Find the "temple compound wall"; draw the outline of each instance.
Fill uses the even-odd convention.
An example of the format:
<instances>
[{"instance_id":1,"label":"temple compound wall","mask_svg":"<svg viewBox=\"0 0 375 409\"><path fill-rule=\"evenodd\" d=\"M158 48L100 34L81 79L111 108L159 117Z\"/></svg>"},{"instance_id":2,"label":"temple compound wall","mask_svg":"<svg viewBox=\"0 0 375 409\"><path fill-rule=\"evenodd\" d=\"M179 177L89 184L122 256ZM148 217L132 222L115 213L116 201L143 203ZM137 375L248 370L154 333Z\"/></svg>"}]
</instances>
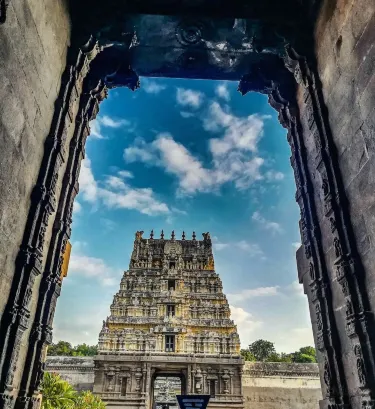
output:
<instances>
[{"instance_id":1,"label":"temple compound wall","mask_svg":"<svg viewBox=\"0 0 375 409\"><path fill-rule=\"evenodd\" d=\"M314 364L261 363L245 362L243 370L242 381L244 404L245 409L318 409L318 402L321 398L321 388L318 370L318 366ZM94 359L90 357L47 357L46 370L58 374L74 386L78 390L93 390L94 382Z\"/></svg>"},{"instance_id":2,"label":"temple compound wall","mask_svg":"<svg viewBox=\"0 0 375 409\"><path fill-rule=\"evenodd\" d=\"M78 391L88 390L92 391L94 383L94 361L92 357L83 357L61 356L55 356L46 358L46 370L52 373L59 374L62 378L68 382Z\"/></svg>"}]
</instances>

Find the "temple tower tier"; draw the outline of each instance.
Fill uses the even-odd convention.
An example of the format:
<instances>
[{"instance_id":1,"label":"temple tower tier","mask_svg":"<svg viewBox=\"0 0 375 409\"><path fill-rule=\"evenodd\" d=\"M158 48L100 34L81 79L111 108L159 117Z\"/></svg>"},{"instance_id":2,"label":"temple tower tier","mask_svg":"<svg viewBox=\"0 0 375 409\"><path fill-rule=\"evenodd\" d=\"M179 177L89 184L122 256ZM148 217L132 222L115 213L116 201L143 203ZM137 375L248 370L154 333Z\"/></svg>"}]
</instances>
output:
<instances>
[{"instance_id":1,"label":"temple tower tier","mask_svg":"<svg viewBox=\"0 0 375 409\"><path fill-rule=\"evenodd\" d=\"M176 239L173 231L170 240L164 239L163 230L159 239L155 239L152 231L149 239L143 238L143 231L138 231L135 236L134 246L128 271L124 272L119 288L110 307L110 316L104 321L99 337L99 349L95 361L95 376L94 393L100 395L109 408L152 409L177 407L176 401L171 398L169 393L159 393L171 385L180 385L180 394L211 394L209 408L243 408L241 380L243 361L240 355L240 342L236 326L230 318L230 309L219 277L216 273L211 241L209 233L203 233L203 240L197 240L194 232L191 240L187 240L184 232L180 241ZM165 402L159 402L161 396L169 396Z\"/></svg>"}]
</instances>

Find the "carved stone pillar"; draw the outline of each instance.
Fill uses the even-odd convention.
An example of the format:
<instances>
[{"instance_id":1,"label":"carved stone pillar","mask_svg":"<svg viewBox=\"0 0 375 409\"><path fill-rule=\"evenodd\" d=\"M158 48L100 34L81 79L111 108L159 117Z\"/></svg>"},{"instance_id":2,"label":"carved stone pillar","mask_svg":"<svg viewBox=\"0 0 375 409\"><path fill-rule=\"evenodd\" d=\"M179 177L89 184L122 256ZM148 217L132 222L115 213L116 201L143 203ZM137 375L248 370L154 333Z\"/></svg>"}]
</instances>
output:
<instances>
[{"instance_id":1,"label":"carved stone pillar","mask_svg":"<svg viewBox=\"0 0 375 409\"><path fill-rule=\"evenodd\" d=\"M136 392L140 392L141 390L141 381L143 373L142 372L142 368L139 368L138 366L134 372L134 377L136 382L135 389Z\"/></svg>"}]
</instances>

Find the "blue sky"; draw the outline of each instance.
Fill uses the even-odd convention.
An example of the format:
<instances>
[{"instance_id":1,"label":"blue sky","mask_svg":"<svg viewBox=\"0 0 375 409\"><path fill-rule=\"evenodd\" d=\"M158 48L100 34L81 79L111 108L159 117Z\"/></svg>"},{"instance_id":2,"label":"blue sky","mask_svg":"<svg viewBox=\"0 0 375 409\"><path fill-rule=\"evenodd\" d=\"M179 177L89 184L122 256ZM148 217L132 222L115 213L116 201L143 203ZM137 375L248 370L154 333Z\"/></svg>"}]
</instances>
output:
<instances>
[{"instance_id":1,"label":"blue sky","mask_svg":"<svg viewBox=\"0 0 375 409\"><path fill-rule=\"evenodd\" d=\"M109 313L109 307L122 275L128 267L135 231L144 229L146 238L152 228L158 237L162 228L168 237L173 229L180 238L183 229L189 237L194 229L199 236L209 230L213 239L216 270L220 274L241 339L243 348L260 337L274 342L279 351L290 352L308 344L313 345L307 301L297 280L295 252L300 240L298 228L299 211L294 198L295 188L292 170L289 163L290 151L286 138L286 131L279 125L276 112L269 106L265 95L253 93L242 97L237 90L237 83L229 82L141 78L141 89L133 92L125 88L112 90L101 105L98 117L92 123L80 176L80 191L74 207L72 242L73 246L68 277L64 280L62 294L58 302L54 325L54 340L64 339L74 343L96 343L102 322Z\"/></svg>"}]
</instances>

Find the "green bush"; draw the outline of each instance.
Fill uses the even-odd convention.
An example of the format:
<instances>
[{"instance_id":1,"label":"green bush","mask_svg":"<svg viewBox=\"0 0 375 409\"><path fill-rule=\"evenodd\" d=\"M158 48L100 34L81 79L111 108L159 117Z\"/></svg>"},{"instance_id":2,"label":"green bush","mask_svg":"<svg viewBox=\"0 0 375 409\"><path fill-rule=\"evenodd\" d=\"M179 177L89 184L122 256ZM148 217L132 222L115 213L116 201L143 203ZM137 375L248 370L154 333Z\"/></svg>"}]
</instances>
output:
<instances>
[{"instance_id":1,"label":"green bush","mask_svg":"<svg viewBox=\"0 0 375 409\"><path fill-rule=\"evenodd\" d=\"M41 409L105 409L105 405L100 398L94 395L89 391L85 391L78 394L71 385L57 374L45 372L41 387L42 401Z\"/></svg>"}]
</instances>

